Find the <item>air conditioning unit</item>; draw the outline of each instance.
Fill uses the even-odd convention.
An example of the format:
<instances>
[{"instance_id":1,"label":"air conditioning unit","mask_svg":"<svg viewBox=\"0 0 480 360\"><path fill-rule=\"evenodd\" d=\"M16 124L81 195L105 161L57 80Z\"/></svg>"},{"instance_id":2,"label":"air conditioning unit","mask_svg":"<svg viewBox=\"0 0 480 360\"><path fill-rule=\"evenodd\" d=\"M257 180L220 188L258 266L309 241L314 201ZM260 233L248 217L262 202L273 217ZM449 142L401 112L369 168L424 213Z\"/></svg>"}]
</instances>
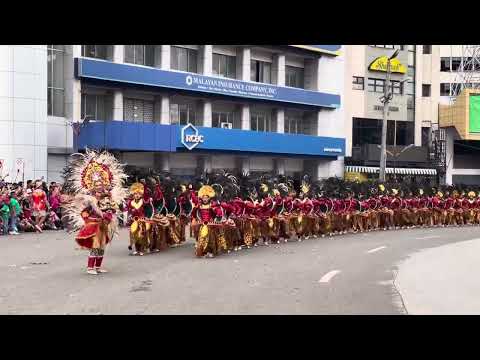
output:
<instances>
[{"instance_id":1,"label":"air conditioning unit","mask_svg":"<svg viewBox=\"0 0 480 360\"><path fill-rule=\"evenodd\" d=\"M228 122L221 122L221 128L228 129L232 129L232 124Z\"/></svg>"}]
</instances>

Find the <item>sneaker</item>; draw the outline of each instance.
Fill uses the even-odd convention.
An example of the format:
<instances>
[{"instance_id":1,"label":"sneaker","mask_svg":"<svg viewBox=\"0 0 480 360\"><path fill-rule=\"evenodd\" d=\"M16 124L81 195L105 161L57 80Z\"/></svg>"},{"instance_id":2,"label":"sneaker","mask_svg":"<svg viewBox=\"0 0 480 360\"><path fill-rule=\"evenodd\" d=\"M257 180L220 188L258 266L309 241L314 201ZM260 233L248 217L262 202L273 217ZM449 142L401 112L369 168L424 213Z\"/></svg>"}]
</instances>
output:
<instances>
[{"instance_id":1,"label":"sneaker","mask_svg":"<svg viewBox=\"0 0 480 360\"><path fill-rule=\"evenodd\" d=\"M104 269L100 268L97 268L94 270L98 271L96 272L100 274L104 273L108 273L108 271Z\"/></svg>"},{"instance_id":2,"label":"sneaker","mask_svg":"<svg viewBox=\"0 0 480 360\"><path fill-rule=\"evenodd\" d=\"M87 269L87 274L94 275L98 275L98 273L96 269Z\"/></svg>"}]
</instances>

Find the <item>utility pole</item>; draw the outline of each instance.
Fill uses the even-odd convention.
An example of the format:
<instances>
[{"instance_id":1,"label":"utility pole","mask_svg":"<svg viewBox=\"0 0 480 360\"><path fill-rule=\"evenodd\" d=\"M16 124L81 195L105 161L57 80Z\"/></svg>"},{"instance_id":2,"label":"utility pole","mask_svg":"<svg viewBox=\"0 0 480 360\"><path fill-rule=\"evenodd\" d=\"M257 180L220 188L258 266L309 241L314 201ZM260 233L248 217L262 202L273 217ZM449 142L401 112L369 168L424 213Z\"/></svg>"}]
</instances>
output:
<instances>
[{"instance_id":1,"label":"utility pole","mask_svg":"<svg viewBox=\"0 0 480 360\"><path fill-rule=\"evenodd\" d=\"M387 127L388 123L388 113L389 103L392 97L392 93L390 87L391 61L393 59L398 55L399 51L398 48L391 57L389 57L387 61L387 66L386 79L384 89L384 95L381 99L383 106L383 112L382 135L381 142L380 163L379 180L383 182L385 181L386 169L386 160L387 156L386 147Z\"/></svg>"}]
</instances>

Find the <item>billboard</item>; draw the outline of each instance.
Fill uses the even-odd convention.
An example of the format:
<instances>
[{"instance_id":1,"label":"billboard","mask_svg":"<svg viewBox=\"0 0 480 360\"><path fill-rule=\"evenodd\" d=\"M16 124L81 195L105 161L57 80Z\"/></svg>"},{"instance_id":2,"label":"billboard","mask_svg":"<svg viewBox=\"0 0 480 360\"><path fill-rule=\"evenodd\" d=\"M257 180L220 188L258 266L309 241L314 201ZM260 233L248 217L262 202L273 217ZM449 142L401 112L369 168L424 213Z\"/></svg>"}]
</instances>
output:
<instances>
[{"instance_id":1,"label":"billboard","mask_svg":"<svg viewBox=\"0 0 480 360\"><path fill-rule=\"evenodd\" d=\"M480 96L476 95L472 95L471 94L469 104L470 102L469 109L469 132L472 133L480 133Z\"/></svg>"}]
</instances>

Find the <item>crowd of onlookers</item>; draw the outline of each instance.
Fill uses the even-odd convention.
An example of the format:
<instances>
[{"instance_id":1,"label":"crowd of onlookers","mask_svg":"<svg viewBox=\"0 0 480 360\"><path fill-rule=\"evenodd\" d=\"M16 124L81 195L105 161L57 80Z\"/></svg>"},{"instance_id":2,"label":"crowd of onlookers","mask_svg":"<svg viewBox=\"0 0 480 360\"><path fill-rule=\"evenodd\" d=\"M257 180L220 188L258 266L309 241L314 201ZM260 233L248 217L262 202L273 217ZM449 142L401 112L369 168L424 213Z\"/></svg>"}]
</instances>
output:
<instances>
[{"instance_id":1,"label":"crowd of onlookers","mask_svg":"<svg viewBox=\"0 0 480 360\"><path fill-rule=\"evenodd\" d=\"M16 183L7 183L0 180L0 235L17 235L21 232L43 232L43 230L57 230L62 228L61 215L61 185L55 182L51 182L50 185L41 180L34 181L28 180L24 185L22 182Z\"/></svg>"}]
</instances>

